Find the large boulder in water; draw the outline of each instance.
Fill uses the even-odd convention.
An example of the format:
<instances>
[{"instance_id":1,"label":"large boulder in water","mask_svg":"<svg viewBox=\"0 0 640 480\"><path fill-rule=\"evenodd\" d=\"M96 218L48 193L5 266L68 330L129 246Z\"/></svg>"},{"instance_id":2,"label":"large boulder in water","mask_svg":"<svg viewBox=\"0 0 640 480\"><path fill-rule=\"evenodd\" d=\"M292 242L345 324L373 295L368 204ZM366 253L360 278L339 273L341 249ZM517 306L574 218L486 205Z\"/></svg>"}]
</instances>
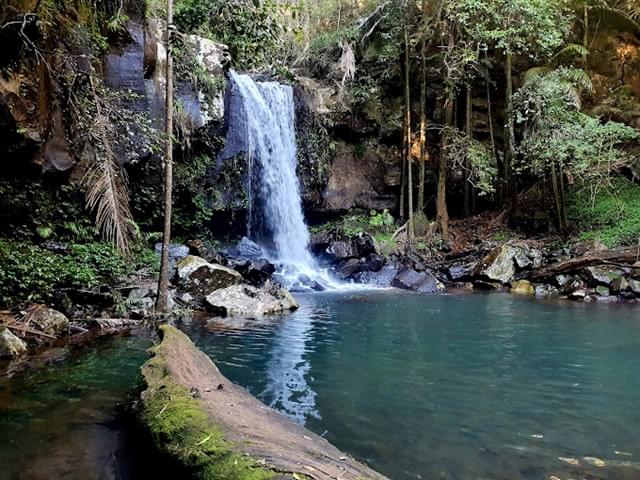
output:
<instances>
[{"instance_id":1,"label":"large boulder in water","mask_svg":"<svg viewBox=\"0 0 640 480\"><path fill-rule=\"evenodd\" d=\"M290 293L285 289L269 282L260 288L244 284L232 286L214 291L206 297L207 309L216 315L225 316L232 316L255 317L281 313L298 308L298 304Z\"/></svg>"},{"instance_id":2,"label":"large boulder in water","mask_svg":"<svg viewBox=\"0 0 640 480\"><path fill-rule=\"evenodd\" d=\"M443 291L446 287L429 271L423 271L419 272L410 268L403 268L396 276L391 283L391 285L397 288L414 291L421 293L435 293Z\"/></svg>"},{"instance_id":3,"label":"large boulder in water","mask_svg":"<svg viewBox=\"0 0 640 480\"><path fill-rule=\"evenodd\" d=\"M177 263L177 278L180 288L189 292L196 301L200 301L208 294L216 290L239 284L242 280L241 274L235 270L216 264L210 263L199 257L189 255Z\"/></svg>"},{"instance_id":4,"label":"large boulder in water","mask_svg":"<svg viewBox=\"0 0 640 480\"><path fill-rule=\"evenodd\" d=\"M10 331L8 328L0 326L0 357L14 357L25 353L27 349L26 343Z\"/></svg>"}]
</instances>

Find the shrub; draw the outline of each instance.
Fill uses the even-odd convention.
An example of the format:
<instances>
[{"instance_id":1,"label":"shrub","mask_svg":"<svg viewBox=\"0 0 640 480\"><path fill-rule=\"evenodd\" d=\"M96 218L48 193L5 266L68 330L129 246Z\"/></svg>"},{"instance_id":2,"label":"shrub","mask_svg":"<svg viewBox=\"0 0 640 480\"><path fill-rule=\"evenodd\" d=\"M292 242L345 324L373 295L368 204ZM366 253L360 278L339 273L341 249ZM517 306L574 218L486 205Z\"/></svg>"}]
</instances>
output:
<instances>
[{"instance_id":1,"label":"shrub","mask_svg":"<svg viewBox=\"0 0 640 480\"><path fill-rule=\"evenodd\" d=\"M91 289L106 283L114 283L120 278L144 266L151 266L157 269L157 258L150 249L139 246L133 249L131 257L125 257L118 253L112 246L105 243L71 244L65 253L55 253L35 244L4 239L0 239L0 304L5 306L30 302L46 302L51 299L55 289L66 287Z\"/></svg>"},{"instance_id":2,"label":"shrub","mask_svg":"<svg viewBox=\"0 0 640 480\"><path fill-rule=\"evenodd\" d=\"M570 196L568 214L570 223L580 231L579 237L584 240L598 239L609 247L625 244L632 244L637 243L640 236L640 186L624 178L615 178L610 188L598 190L594 197L588 188L579 189Z\"/></svg>"}]
</instances>

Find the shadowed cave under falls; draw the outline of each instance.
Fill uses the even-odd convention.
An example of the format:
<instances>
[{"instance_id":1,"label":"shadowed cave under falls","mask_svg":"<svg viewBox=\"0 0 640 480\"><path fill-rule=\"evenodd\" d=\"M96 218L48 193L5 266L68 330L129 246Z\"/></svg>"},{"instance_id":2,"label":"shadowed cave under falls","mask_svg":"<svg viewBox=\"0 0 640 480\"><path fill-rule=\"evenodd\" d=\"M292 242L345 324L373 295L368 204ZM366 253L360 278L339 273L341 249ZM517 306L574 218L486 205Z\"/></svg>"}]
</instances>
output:
<instances>
[{"instance_id":1,"label":"shadowed cave under falls","mask_svg":"<svg viewBox=\"0 0 640 480\"><path fill-rule=\"evenodd\" d=\"M341 285L318 265L308 248L310 235L303 214L300 192L300 183L296 173L297 159L293 87L275 82L257 82L248 75L235 73L232 69L229 73L230 86L227 96L227 139L225 148L219 156L219 162L228 162L240 155L247 155L249 167L248 179L249 207L247 236L261 246L266 254L279 268L278 275L288 287L297 290L308 290L313 286L325 289L337 289Z\"/></svg>"}]
</instances>

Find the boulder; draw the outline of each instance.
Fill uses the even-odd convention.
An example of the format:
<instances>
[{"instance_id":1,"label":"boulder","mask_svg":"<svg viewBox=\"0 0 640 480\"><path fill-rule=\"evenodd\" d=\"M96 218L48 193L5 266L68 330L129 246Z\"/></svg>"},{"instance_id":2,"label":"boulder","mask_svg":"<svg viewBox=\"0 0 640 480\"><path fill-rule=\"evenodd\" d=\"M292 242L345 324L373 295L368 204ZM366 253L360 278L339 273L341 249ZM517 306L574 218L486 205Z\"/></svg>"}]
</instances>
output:
<instances>
[{"instance_id":1,"label":"boulder","mask_svg":"<svg viewBox=\"0 0 640 480\"><path fill-rule=\"evenodd\" d=\"M518 249L508 244L504 244L496 248L492 251L477 264L473 272L474 276L484 277L492 281L497 281L505 284L510 282L513 278L516 272L516 265L514 260L515 256L522 252Z\"/></svg>"},{"instance_id":2,"label":"boulder","mask_svg":"<svg viewBox=\"0 0 640 480\"><path fill-rule=\"evenodd\" d=\"M235 285L239 284L242 280L241 274L235 270L216 264L212 264L199 257L189 255L177 263L177 277L180 288L187 291L193 296L197 302L213 291Z\"/></svg>"},{"instance_id":3,"label":"boulder","mask_svg":"<svg viewBox=\"0 0 640 480\"><path fill-rule=\"evenodd\" d=\"M533 284L527 280L519 280L512 283L510 291L515 294L532 295L536 294L536 290Z\"/></svg>"},{"instance_id":4,"label":"boulder","mask_svg":"<svg viewBox=\"0 0 640 480\"><path fill-rule=\"evenodd\" d=\"M607 266L592 266L586 268L587 273L592 281L595 283L600 284L607 286L610 286L613 280L619 280L623 275L622 271L613 267Z\"/></svg>"},{"instance_id":5,"label":"boulder","mask_svg":"<svg viewBox=\"0 0 640 480\"><path fill-rule=\"evenodd\" d=\"M628 286L628 282L626 278L622 276L618 276L620 277L613 278L610 283L609 287L612 293L613 292L618 293L627 290Z\"/></svg>"},{"instance_id":6,"label":"boulder","mask_svg":"<svg viewBox=\"0 0 640 480\"><path fill-rule=\"evenodd\" d=\"M49 335L57 336L58 335L67 332L69 325L69 320L65 315L58 311L53 309L38 305L32 307L27 310L27 314L31 325L38 330Z\"/></svg>"},{"instance_id":7,"label":"boulder","mask_svg":"<svg viewBox=\"0 0 640 480\"><path fill-rule=\"evenodd\" d=\"M27 346L25 342L10 331L8 328L0 326L0 357L16 357L26 352Z\"/></svg>"},{"instance_id":8,"label":"boulder","mask_svg":"<svg viewBox=\"0 0 640 480\"><path fill-rule=\"evenodd\" d=\"M363 271L354 275L353 279L357 282L383 288L390 287L394 279L398 273L398 267L393 264L386 264L378 271Z\"/></svg>"},{"instance_id":9,"label":"boulder","mask_svg":"<svg viewBox=\"0 0 640 480\"><path fill-rule=\"evenodd\" d=\"M379 254L375 253L370 253L366 258L361 270L364 271L378 272L382 269L385 263L385 257Z\"/></svg>"},{"instance_id":10,"label":"boulder","mask_svg":"<svg viewBox=\"0 0 640 480\"><path fill-rule=\"evenodd\" d=\"M419 272L413 269L405 267L398 273L391 283L392 286L403 289L415 291L421 293L435 293L443 291L445 288L443 284L436 278L434 274L428 271Z\"/></svg>"},{"instance_id":11,"label":"boulder","mask_svg":"<svg viewBox=\"0 0 640 480\"><path fill-rule=\"evenodd\" d=\"M360 260L354 258L350 258L339 263L335 268L335 273L337 277L342 279L346 279L350 278L362 268L363 264Z\"/></svg>"},{"instance_id":12,"label":"boulder","mask_svg":"<svg viewBox=\"0 0 640 480\"><path fill-rule=\"evenodd\" d=\"M239 243L233 248L231 252L232 256L245 259L255 259L264 257L264 253L262 248L256 243L246 237L242 237Z\"/></svg>"},{"instance_id":13,"label":"boulder","mask_svg":"<svg viewBox=\"0 0 640 480\"><path fill-rule=\"evenodd\" d=\"M595 290L597 294L598 295L602 297L608 297L612 294L611 293L610 289L607 287L602 285L598 285Z\"/></svg>"},{"instance_id":14,"label":"boulder","mask_svg":"<svg viewBox=\"0 0 640 480\"><path fill-rule=\"evenodd\" d=\"M465 263L453 265L446 269L446 273L449 279L453 281L460 281L470 277L472 273L476 263Z\"/></svg>"},{"instance_id":15,"label":"boulder","mask_svg":"<svg viewBox=\"0 0 640 480\"><path fill-rule=\"evenodd\" d=\"M586 289L579 289L570 293L568 297L571 299L576 300L584 300L587 296L588 298L588 293Z\"/></svg>"},{"instance_id":16,"label":"boulder","mask_svg":"<svg viewBox=\"0 0 640 480\"><path fill-rule=\"evenodd\" d=\"M545 284L535 286L535 293L536 297L546 298L557 297L559 294L559 290L555 287L551 285Z\"/></svg>"},{"instance_id":17,"label":"boulder","mask_svg":"<svg viewBox=\"0 0 640 480\"><path fill-rule=\"evenodd\" d=\"M326 252L331 260L336 262L345 259L358 257L359 255L357 247L351 241L345 240L339 240L331 243L326 250Z\"/></svg>"},{"instance_id":18,"label":"boulder","mask_svg":"<svg viewBox=\"0 0 640 480\"><path fill-rule=\"evenodd\" d=\"M378 250L374 238L370 234L366 233L360 232L351 240L357 253L357 257L365 257L371 254L377 254Z\"/></svg>"},{"instance_id":19,"label":"boulder","mask_svg":"<svg viewBox=\"0 0 640 480\"><path fill-rule=\"evenodd\" d=\"M149 315L154 310L155 304L156 291L155 288L149 287L138 287L140 288L135 288L130 291L127 300L127 309L130 315L135 318L143 318Z\"/></svg>"},{"instance_id":20,"label":"boulder","mask_svg":"<svg viewBox=\"0 0 640 480\"><path fill-rule=\"evenodd\" d=\"M264 259L252 259L254 260L233 261L229 264L234 267L242 276L246 282L254 286L260 287L266 283L276 271L275 265Z\"/></svg>"},{"instance_id":21,"label":"boulder","mask_svg":"<svg viewBox=\"0 0 640 480\"><path fill-rule=\"evenodd\" d=\"M297 309L298 305L292 295L285 289L269 282L260 288L244 284L231 286L216 290L205 297L208 311L220 316L232 316L255 317L266 315L282 313L286 311Z\"/></svg>"},{"instance_id":22,"label":"boulder","mask_svg":"<svg viewBox=\"0 0 640 480\"><path fill-rule=\"evenodd\" d=\"M632 292L637 296L640 296L640 280L630 279L628 281L628 290Z\"/></svg>"}]
</instances>

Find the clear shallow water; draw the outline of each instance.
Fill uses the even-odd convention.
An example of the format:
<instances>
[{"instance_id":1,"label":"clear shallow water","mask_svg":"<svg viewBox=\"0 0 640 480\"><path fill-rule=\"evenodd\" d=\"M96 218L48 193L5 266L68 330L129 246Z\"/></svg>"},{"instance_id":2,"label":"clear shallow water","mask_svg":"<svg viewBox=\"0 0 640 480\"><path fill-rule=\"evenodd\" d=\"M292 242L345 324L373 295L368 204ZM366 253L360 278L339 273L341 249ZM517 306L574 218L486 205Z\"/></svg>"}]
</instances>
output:
<instances>
[{"instance_id":1,"label":"clear shallow water","mask_svg":"<svg viewBox=\"0 0 640 480\"><path fill-rule=\"evenodd\" d=\"M552 474L560 478L640 479L640 309L631 306L546 303L505 294L422 296L390 291L339 294L300 295L301 309L292 315L266 322L252 323L242 332L211 322L205 327L195 322L186 328L198 345L217 362L223 373L262 399L393 479L548 479ZM570 465L558 457L576 459L581 465ZM606 467L595 466L598 460L583 457L596 457L605 461Z\"/></svg>"},{"instance_id":2,"label":"clear shallow water","mask_svg":"<svg viewBox=\"0 0 640 480\"><path fill-rule=\"evenodd\" d=\"M145 478L135 471L139 467L129 455L132 449L116 414L117 406L131 399L128 394L134 393L139 377L139 368L147 357L146 350L152 342L144 334L130 337L120 336L89 346L74 347L48 352L49 359L45 365L16 374L12 378L0 375L0 480L43 480L47 479L86 480Z\"/></svg>"}]
</instances>

